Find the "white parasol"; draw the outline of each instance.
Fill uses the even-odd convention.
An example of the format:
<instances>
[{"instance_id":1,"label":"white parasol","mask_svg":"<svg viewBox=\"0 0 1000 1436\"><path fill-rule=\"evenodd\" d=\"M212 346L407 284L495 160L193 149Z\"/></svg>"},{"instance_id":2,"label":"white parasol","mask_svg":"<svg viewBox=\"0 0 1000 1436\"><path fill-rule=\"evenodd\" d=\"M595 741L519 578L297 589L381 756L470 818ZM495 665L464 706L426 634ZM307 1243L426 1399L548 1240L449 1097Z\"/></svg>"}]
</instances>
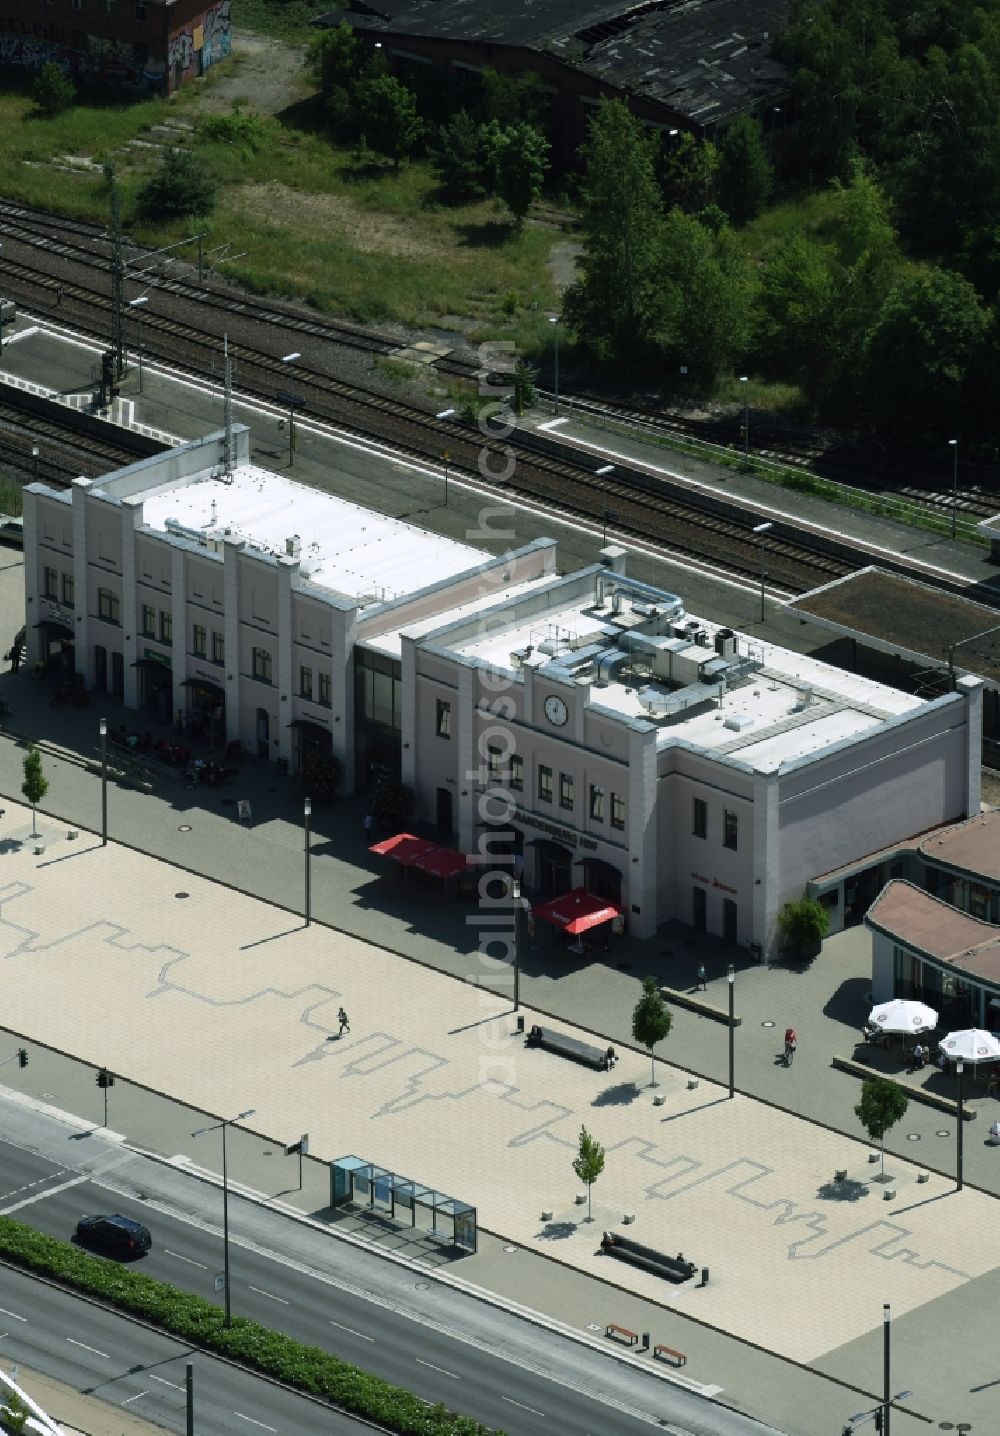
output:
<instances>
[{"instance_id":1,"label":"white parasol","mask_svg":"<svg viewBox=\"0 0 1000 1436\"><path fill-rule=\"evenodd\" d=\"M986 1061L1000 1061L1000 1042L989 1032L977 1029L966 1029L950 1033L937 1045L950 1061L960 1060L973 1064Z\"/></svg>"},{"instance_id":2,"label":"white parasol","mask_svg":"<svg viewBox=\"0 0 1000 1436\"><path fill-rule=\"evenodd\" d=\"M896 998L872 1008L868 1021L883 1032L913 1034L934 1030L938 1022L938 1013L932 1008L921 1002Z\"/></svg>"}]
</instances>

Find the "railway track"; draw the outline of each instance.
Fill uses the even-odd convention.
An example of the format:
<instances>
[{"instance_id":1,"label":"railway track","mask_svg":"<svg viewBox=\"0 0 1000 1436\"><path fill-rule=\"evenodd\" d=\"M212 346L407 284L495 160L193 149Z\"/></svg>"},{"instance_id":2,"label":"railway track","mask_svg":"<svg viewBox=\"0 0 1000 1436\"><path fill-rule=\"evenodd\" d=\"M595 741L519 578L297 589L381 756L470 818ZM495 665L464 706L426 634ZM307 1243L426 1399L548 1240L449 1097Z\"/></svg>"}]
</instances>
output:
<instances>
[{"instance_id":1,"label":"railway track","mask_svg":"<svg viewBox=\"0 0 1000 1436\"><path fill-rule=\"evenodd\" d=\"M291 391L301 401L300 416L337 424L387 442L420 459L438 463L446 445L453 465L480 476L484 459L496 474L506 467L506 442L518 456L513 475L503 487L511 494L533 498L600 528L609 507L618 515L608 523L608 533L638 536L678 555L692 555L734 574L757 578L761 551L751 530L761 513L751 507L707 497L646 470L621 466L610 484L597 479L592 464L533 435L515 431L509 438L485 439L477 430L458 422L444 422L399 398L343 380L325 371L320 359L287 363L268 350L237 339L229 344L241 389L274 405ZM0 276L7 291L27 303L30 309L92 333L106 334L109 324L109 278L106 260L77 254L97 230L77 222L73 243L54 238L51 245L69 249L74 278L48 273L0 251ZM233 310L226 299L206 308L219 327L213 331L187 323L188 298L197 297L199 321L206 316L205 294L194 286L169 281L157 288L157 309L147 306L143 315L144 352L197 373L219 375L222 328L232 325ZM768 539L768 573L773 584L794 595L873 561L869 554L851 555L847 542L838 545L789 523L776 524ZM268 308L267 340L273 342L275 311ZM95 270L101 275L99 289L90 282Z\"/></svg>"},{"instance_id":2,"label":"railway track","mask_svg":"<svg viewBox=\"0 0 1000 1436\"><path fill-rule=\"evenodd\" d=\"M140 451L128 442L125 430L117 444L111 437L104 439L82 431L73 418L73 411L53 404L51 416L27 412L13 401L0 399L0 456L4 463L30 480L41 479L57 487L66 487L78 476L96 477L134 461Z\"/></svg>"}]
</instances>

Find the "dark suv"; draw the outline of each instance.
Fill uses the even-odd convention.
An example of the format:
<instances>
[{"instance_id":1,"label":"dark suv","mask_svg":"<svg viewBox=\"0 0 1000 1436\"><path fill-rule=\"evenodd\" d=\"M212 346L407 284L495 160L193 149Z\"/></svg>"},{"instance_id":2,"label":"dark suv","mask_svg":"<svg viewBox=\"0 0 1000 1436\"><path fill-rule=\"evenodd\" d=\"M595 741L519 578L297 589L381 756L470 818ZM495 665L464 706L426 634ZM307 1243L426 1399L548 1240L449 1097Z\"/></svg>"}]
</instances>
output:
<instances>
[{"instance_id":1,"label":"dark suv","mask_svg":"<svg viewBox=\"0 0 1000 1436\"><path fill-rule=\"evenodd\" d=\"M145 1226L122 1215L83 1216L77 1224L76 1237L80 1243L123 1258L138 1257L148 1252L151 1246L151 1234Z\"/></svg>"}]
</instances>

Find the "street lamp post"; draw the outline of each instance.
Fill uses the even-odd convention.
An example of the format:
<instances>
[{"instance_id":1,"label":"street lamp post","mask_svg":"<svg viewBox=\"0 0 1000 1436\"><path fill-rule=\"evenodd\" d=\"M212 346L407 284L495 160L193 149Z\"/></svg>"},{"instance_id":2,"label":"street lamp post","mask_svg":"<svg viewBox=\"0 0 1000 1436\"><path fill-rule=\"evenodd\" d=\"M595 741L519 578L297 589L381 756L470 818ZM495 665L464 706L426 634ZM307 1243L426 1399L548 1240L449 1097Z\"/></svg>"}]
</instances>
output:
<instances>
[{"instance_id":1,"label":"street lamp post","mask_svg":"<svg viewBox=\"0 0 1000 1436\"><path fill-rule=\"evenodd\" d=\"M148 296L141 296L129 302L128 307L136 310L138 323L138 392L143 393L143 360L142 327L143 308L148 302Z\"/></svg>"},{"instance_id":2,"label":"street lamp post","mask_svg":"<svg viewBox=\"0 0 1000 1436\"><path fill-rule=\"evenodd\" d=\"M729 964L727 973L729 1001L729 1096L731 1100L734 1096L735 1089L734 1072L734 1061L735 1057L734 1042L735 1027L734 1022L734 1005L735 969L733 964Z\"/></svg>"},{"instance_id":3,"label":"street lamp post","mask_svg":"<svg viewBox=\"0 0 1000 1436\"><path fill-rule=\"evenodd\" d=\"M765 619L765 587L766 577L765 554L765 534L774 527L773 522L766 522L753 527L752 532L759 537L761 566L761 585L760 589L761 603L761 612L760 617L762 623Z\"/></svg>"},{"instance_id":4,"label":"street lamp post","mask_svg":"<svg viewBox=\"0 0 1000 1436\"><path fill-rule=\"evenodd\" d=\"M304 863L305 925L309 926L311 922L311 868L310 823L312 808L310 796L305 796L303 805L304 821Z\"/></svg>"},{"instance_id":5,"label":"street lamp post","mask_svg":"<svg viewBox=\"0 0 1000 1436\"><path fill-rule=\"evenodd\" d=\"M295 439L294 420L294 410L293 395L289 389L288 399L289 417L288 421L289 427L289 466L293 466L294 460ZM300 351L296 351L281 357L281 362L290 365L301 357Z\"/></svg>"},{"instance_id":6,"label":"street lamp post","mask_svg":"<svg viewBox=\"0 0 1000 1436\"><path fill-rule=\"evenodd\" d=\"M444 468L444 496L443 505L448 507L449 497L449 478L450 452L446 449L442 451L442 457ZM437 420L445 420L455 415L456 411L454 408L447 408L436 415Z\"/></svg>"},{"instance_id":7,"label":"street lamp post","mask_svg":"<svg viewBox=\"0 0 1000 1436\"><path fill-rule=\"evenodd\" d=\"M519 985L520 975L522 898L519 878L515 875L511 881L511 891L514 902L513 924L514 928L514 1011L519 1012Z\"/></svg>"},{"instance_id":8,"label":"street lamp post","mask_svg":"<svg viewBox=\"0 0 1000 1436\"><path fill-rule=\"evenodd\" d=\"M99 720L99 727L101 758L102 806L102 846L106 846L108 829L107 810L107 718L102 716Z\"/></svg>"},{"instance_id":9,"label":"street lamp post","mask_svg":"<svg viewBox=\"0 0 1000 1436\"><path fill-rule=\"evenodd\" d=\"M955 539L956 533L958 484L957 486L958 470L958 439L950 439L948 443L952 451L953 461L953 498L951 520L951 537Z\"/></svg>"},{"instance_id":10,"label":"street lamp post","mask_svg":"<svg viewBox=\"0 0 1000 1436\"><path fill-rule=\"evenodd\" d=\"M549 322L554 328L554 406L557 414L559 410L559 328L560 316L549 316Z\"/></svg>"},{"instance_id":11,"label":"street lamp post","mask_svg":"<svg viewBox=\"0 0 1000 1436\"><path fill-rule=\"evenodd\" d=\"M964 1062L960 1058L956 1063L956 1069L958 1081L958 1090L957 1113L958 1117L956 1143L956 1184L959 1191L963 1188L964 1093L963 1086Z\"/></svg>"},{"instance_id":12,"label":"street lamp post","mask_svg":"<svg viewBox=\"0 0 1000 1436\"><path fill-rule=\"evenodd\" d=\"M747 462L749 459L749 376L741 376L739 381L744 387L744 457Z\"/></svg>"},{"instance_id":13,"label":"street lamp post","mask_svg":"<svg viewBox=\"0 0 1000 1436\"><path fill-rule=\"evenodd\" d=\"M607 538L607 526L609 511L606 506L606 478L615 471L615 464L606 464L595 471L595 476L600 477L605 481L602 485L602 547L606 546Z\"/></svg>"},{"instance_id":14,"label":"street lamp post","mask_svg":"<svg viewBox=\"0 0 1000 1436\"><path fill-rule=\"evenodd\" d=\"M249 1109L230 1119L225 1119L218 1123L198 1129L192 1133L193 1139L209 1132L222 1129L223 1205L224 1275L224 1324L227 1328L231 1326L230 1274L229 1253L228 1196L227 1154L226 1135L228 1126L255 1115L255 1109Z\"/></svg>"}]
</instances>

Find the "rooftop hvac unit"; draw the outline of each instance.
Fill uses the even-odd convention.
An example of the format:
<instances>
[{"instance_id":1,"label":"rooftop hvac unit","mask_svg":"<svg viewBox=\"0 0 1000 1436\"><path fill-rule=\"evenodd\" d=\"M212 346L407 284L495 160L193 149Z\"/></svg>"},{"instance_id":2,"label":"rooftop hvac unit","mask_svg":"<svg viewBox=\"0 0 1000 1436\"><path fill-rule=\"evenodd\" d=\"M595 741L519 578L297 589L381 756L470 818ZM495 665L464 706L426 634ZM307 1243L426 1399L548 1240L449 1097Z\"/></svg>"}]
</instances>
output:
<instances>
[{"instance_id":1,"label":"rooftop hvac unit","mask_svg":"<svg viewBox=\"0 0 1000 1436\"><path fill-rule=\"evenodd\" d=\"M724 728L740 733L752 727L754 723L754 719L750 714L735 712L730 714L724 719Z\"/></svg>"},{"instance_id":2,"label":"rooftop hvac unit","mask_svg":"<svg viewBox=\"0 0 1000 1436\"><path fill-rule=\"evenodd\" d=\"M707 630L701 629L694 633L694 641L697 646L702 647L709 647L709 636Z\"/></svg>"},{"instance_id":3,"label":"rooftop hvac unit","mask_svg":"<svg viewBox=\"0 0 1000 1436\"><path fill-rule=\"evenodd\" d=\"M808 706L813 702L813 686L809 684L804 684L796 686L796 698L798 703L803 707Z\"/></svg>"},{"instance_id":4,"label":"rooftop hvac unit","mask_svg":"<svg viewBox=\"0 0 1000 1436\"><path fill-rule=\"evenodd\" d=\"M551 639L543 642L538 645L538 651L543 654L548 656L553 657L563 652L567 647L566 641L562 639Z\"/></svg>"},{"instance_id":5,"label":"rooftop hvac unit","mask_svg":"<svg viewBox=\"0 0 1000 1436\"><path fill-rule=\"evenodd\" d=\"M722 657L733 657L736 652L736 636L734 630L727 628L723 628L718 630L715 636L715 652Z\"/></svg>"}]
</instances>

